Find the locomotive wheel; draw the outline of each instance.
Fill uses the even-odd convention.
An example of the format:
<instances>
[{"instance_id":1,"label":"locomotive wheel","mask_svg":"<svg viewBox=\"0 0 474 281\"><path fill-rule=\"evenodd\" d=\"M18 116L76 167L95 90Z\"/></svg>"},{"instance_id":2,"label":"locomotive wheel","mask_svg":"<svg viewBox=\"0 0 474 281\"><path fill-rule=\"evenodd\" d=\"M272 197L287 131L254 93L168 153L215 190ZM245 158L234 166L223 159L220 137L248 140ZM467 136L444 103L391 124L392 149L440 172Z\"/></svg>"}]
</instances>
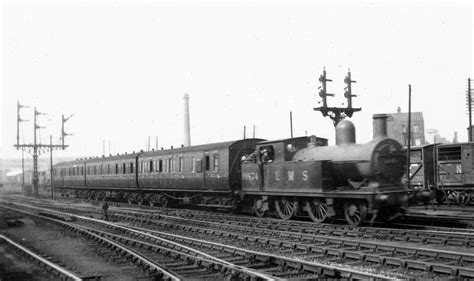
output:
<instances>
[{"instance_id":1,"label":"locomotive wheel","mask_svg":"<svg viewBox=\"0 0 474 281\"><path fill-rule=\"evenodd\" d=\"M446 193L444 189L439 189L437 190L436 191L436 196L435 194L436 201L440 204L445 203L447 199L447 197Z\"/></svg>"},{"instance_id":2,"label":"locomotive wheel","mask_svg":"<svg viewBox=\"0 0 474 281\"><path fill-rule=\"evenodd\" d=\"M161 196L158 201L158 206L163 207L167 207L169 203L169 200L167 196Z\"/></svg>"},{"instance_id":3,"label":"locomotive wheel","mask_svg":"<svg viewBox=\"0 0 474 281\"><path fill-rule=\"evenodd\" d=\"M349 225L354 226L358 226L362 224L366 217L367 213L367 208L366 204L362 202L352 201L350 202L346 202L344 205L344 214L345 218Z\"/></svg>"},{"instance_id":4,"label":"locomotive wheel","mask_svg":"<svg viewBox=\"0 0 474 281\"><path fill-rule=\"evenodd\" d=\"M88 196L88 199L91 200L96 200L96 195L95 197L96 193L95 192L91 192Z\"/></svg>"},{"instance_id":5,"label":"locomotive wheel","mask_svg":"<svg viewBox=\"0 0 474 281\"><path fill-rule=\"evenodd\" d=\"M297 207L297 203L295 202L291 202L284 197L280 199L275 201L275 206L278 214L281 219L286 220L287 220L293 217L296 212Z\"/></svg>"},{"instance_id":6,"label":"locomotive wheel","mask_svg":"<svg viewBox=\"0 0 474 281\"><path fill-rule=\"evenodd\" d=\"M323 202L319 199L314 199L311 201L307 201L306 204L306 210L309 216L313 221L317 223L321 223L325 221L327 219L328 215L328 207L326 202Z\"/></svg>"},{"instance_id":7,"label":"locomotive wheel","mask_svg":"<svg viewBox=\"0 0 474 281\"><path fill-rule=\"evenodd\" d=\"M99 194L98 192L97 199L98 201L102 201L106 199L106 195L105 192L100 192Z\"/></svg>"},{"instance_id":8,"label":"locomotive wheel","mask_svg":"<svg viewBox=\"0 0 474 281\"><path fill-rule=\"evenodd\" d=\"M159 197L157 195L153 195L153 196L149 198L148 202L151 207L155 206L155 204L157 204Z\"/></svg>"},{"instance_id":9,"label":"locomotive wheel","mask_svg":"<svg viewBox=\"0 0 474 281\"><path fill-rule=\"evenodd\" d=\"M470 194L466 192L462 191L458 192L457 191L456 200L457 204L460 206L465 206L469 203L470 199Z\"/></svg>"},{"instance_id":10,"label":"locomotive wheel","mask_svg":"<svg viewBox=\"0 0 474 281\"><path fill-rule=\"evenodd\" d=\"M260 218L264 217L266 214L268 210L268 206L265 200L260 199L262 200L255 200L254 203L253 210L256 216Z\"/></svg>"},{"instance_id":11,"label":"locomotive wheel","mask_svg":"<svg viewBox=\"0 0 474 281\"><path fill-rule=\"evenodd\" d=\"M147 204L146 203L145 197L140 195L139 197L138 195L137 202L137 203L139 206Z\"/></svg>"}]
</instances>

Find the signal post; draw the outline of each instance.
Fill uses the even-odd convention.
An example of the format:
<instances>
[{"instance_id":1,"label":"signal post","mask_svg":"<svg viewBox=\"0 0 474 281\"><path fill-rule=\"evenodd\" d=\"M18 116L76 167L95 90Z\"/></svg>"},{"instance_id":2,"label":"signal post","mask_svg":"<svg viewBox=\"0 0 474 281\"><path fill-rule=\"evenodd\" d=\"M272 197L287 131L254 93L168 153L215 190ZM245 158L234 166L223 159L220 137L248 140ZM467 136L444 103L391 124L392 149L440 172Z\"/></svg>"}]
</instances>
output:
<instances>
[{"instance_id":1,"label":"signal post","mask_svg":"<svg viewBox=\"0 0 474 281\"><path fill-rule=\"evenodd\" d=\"M327 96L333 97L335 95L327 93L327 82L332 82L332 80L327 78L326 74L326 70L324 69L322 74L319 78L319 82L321 83L319 95L322 99L322 106L313 109L316 111L320 111L324 117L329 116L333 122L335 127L342 119L348 117L352 117L353 113L357 112L361 110L361 108L352 108L352 98L357 96L352 94L352 89L351 85L357 81L351 80L351 74L350 69L343 82L347 85L345 88L344 96L347 100L347 107L329 107L327 104Z\"/></svg>"},{"instance_id":2,"label":"signal post","mask_svg":"<svg viewBox=\"0 0 474 281\"><path fill-rule=\"evenodd\" d=\"M13 146L18 150L26 151L33 155L33 179L32 177L33 192L35 197L38 197L38 185L39 181L38 176L38 156L45 152L50 151L51 155L51 192L53 197L53 188L52 155L52 150L64 150L69 146L64 144L65 136L72 135L68 134L64 131L64 125L67 120L72 117L72 115L65 119L62 114L61 137L61 144L52 144L52 136L50 136L50 144L42 144L38 143L37 138L37 129L46 128L39 125L38 124L37 116L41 115L45 115L45 113L42 113L37 110L35 106L34 111L34 125L33 144L29 143L29 144L24 143L20 144L20 135L19 131L20 123L28 120L21 119L20 112L21 108L27 108L27 106L21 105L18 100L17 105L17 143ZM23 172L23 178L24 176L24 170Z\"/></svg>"}]
</instances>

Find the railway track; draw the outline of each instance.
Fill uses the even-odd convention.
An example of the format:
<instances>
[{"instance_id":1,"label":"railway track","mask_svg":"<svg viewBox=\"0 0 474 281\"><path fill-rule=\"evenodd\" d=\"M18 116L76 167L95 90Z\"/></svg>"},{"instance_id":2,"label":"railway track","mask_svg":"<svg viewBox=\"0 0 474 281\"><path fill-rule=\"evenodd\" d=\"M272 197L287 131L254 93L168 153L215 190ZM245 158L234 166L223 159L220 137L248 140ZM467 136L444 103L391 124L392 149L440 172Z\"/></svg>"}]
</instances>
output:
<instances>
[{"instance_id":1,"label":"railway track","mask_svg":"<svg viewBox=\"0 0 474 281\"><path fill-rule=\"evenodd\" d=\"M474 246L474 229L458 229L443 227L426 227L422 230L418 230L412 229L413 225L401 225L409 229L394 228L380 227L361 227L355 228L344 225L324 224L317 224L309 222L275 220L241 216L226 215L204 212L183 212L179 210L169 209L157 216L149 212L141 212L134 210L129 211L125 210L118 210L110 214L118 220L134 220L138 221L156 218L166 218L172 223L188 223L195 222L198 226L203 220L207 224L213 222L222 229L228 225L230 221L241 227L255 227L263 230L288 231L295 233L300 233L327 236L343 237L363 239L374 239L384 241L406 242L418 244L445 246L461 246L470 248ZM67 212L78 213L96 212L96 214L101 214L101 212L87 207L81 208L73 207L56 207L56 209Z\"/></svg>"},{"instance_id":2,"label":"railway track","mask_svg":"<svg viewBox=\"0 0 474 281\"><path fill-rule=\"evenodd\" d=\"M69 270L63 265L58 261L53 258L42 253L36 249L32 249L24 246L10 238L4 235L0 234L0 244L4 245L12 249L40 268L46 273L50 274L50 276L60 279L66 280L83 280L80 276Z\"/></svg>"},{"instance_id":3,"label":"railway track","mask_svg":"<svg viewBox=\"0 0 474 281\"><path fill-rule=\"evenodd\" d=\"M202 237L196 234L194 238L204 241L226 238L223 243L227 245L237 241L244 241L253 243L247 247L251 249L268 248L270 244L277 248L271 250L272 254L277 253L279 247L283 247L285 253L293 254L301 258L308 253L319 253L327 262L327 255L334 261L342 263L348 263L357 267L374 267L378 269L385 268L389 271L400 271L412 277L426 271L424 278L453 276L464 278L473 277L474 256L467 254L460 254L450 251L432 250L420 247L403 247L395 245L400 242L416 244L423 243L431 245L472 247L472 236L467 241L461 238L470 234L444 233L444 238L431 233L425 238L420 233L426 236L428 232L418 232L409 231L412 235L407 236L407 231L401 234L399 230L393 230L369 228L341 229L341 226L331 226L335 229L329 230L327 225L320 229L315 230L314 223L312 228L301 228L301 222L283 221L273 224L268 220L236 216L232 217L237 225L230 224L230 216L220 215L213 215L197 212L193 212L193 219L172 217L164 215L148 215L148 218L136 214L119 211L120 214L113 213L116 219L130 221L143 231L147 231L151 228L161 233L170 230L170 226L174 226L173 232L182 231L181 236L189 236L191 232L209 235L214 237ZM371 243L363 242L368 239L380 241ZM387 240L396 242L392 245L387 245ZM242 246L238 243L233 245Z\"/></svg>"},{"instance_id":4,"label":"railway track","mask_svg":"<svg viewBox=\"0 0 474 281\"><path fill-rule=\"evenodd\" d=\"M238 248L217 243L198 241L196 239L168 234L168 238L176 239L176 242L166 238L165 244L171 244L178 249L181 254L186 253L191 249L196 252L196 245L200 245L199 255L205 256L209 261L203 266L204 263L193 263L189 266L189 256L185 265L178 265L175 270L183 269L189 271L191 267L198 271L202 271L203 267L208 268L211 261L214 269L216 264L221 264L217 268L218 272L222 272L221 266L225 268L231 269L231 271L225 270L224 272L232 272L233 275L237 274L241 278L282 279L296 278L300 279L305 278L323 278L332 277L334 278L343 277L347 278L380 279L388 278L386 276L371 272L366 272L349 268L342 268L339 266L320 264L313 262L306 262L272 254L263 254L255 251ZM141 248L149 248L157 244L164 239L140 230L134 230L128 227L89 218L77 216L78 220L85 221L93 224L110 227L116 229L120 229L129 235L133 234L134 238L124 237L97 229L93 230L98 236L106 236L112 239L118 239L121 243L137 245ZM184 242L194 246L190 247L183 246ZM249 268L244 268L241 264L249 265ZM190 272L191 276L196 276L194 272ZM214 256L224 257L224 259L217 258ZM229 258L232 262L226 261ZM173 263L172 267L177 266ZM43 208L42 212L46 212ZM205 253L209 250L209 254ZM219 280L223 277L215 279Z\"/></svg>"}]
</instances>

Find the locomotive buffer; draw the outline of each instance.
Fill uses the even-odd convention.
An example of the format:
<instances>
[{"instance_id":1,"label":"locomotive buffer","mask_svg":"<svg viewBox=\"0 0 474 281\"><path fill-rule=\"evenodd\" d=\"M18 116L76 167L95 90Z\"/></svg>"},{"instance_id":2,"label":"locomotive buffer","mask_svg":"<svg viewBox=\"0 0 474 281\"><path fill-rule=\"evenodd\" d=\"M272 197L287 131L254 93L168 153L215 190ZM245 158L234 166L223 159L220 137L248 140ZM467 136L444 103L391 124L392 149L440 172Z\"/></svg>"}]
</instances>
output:
<instances>
[{"instance_id":1,"label":"locomotive buffer","mask_svg":"<svg viewBox=\"0 0 474 281\"><path fill-rule=\"evenodd\" d=\"M332 80L326 77L326 71L324 68L323 73L319 78L321 85L318 89L320 88L319 95L322 99L322 106L313 109L316 111L320 111L324 117L329 116L332 120L335 126L342 120L347 117L352 117L353 113L361 110L361 108L352 108L352 97L357 96L352 94L351 84L357 82L352 80L351 79L351 74L350 69L343 82L348 86L345 89L344 95L347 100L347 107L328 107L327 102L327 97L329 96L333 97L335 95L327 93L327 82L332 82Z\"/></svg>"}]
</instances>

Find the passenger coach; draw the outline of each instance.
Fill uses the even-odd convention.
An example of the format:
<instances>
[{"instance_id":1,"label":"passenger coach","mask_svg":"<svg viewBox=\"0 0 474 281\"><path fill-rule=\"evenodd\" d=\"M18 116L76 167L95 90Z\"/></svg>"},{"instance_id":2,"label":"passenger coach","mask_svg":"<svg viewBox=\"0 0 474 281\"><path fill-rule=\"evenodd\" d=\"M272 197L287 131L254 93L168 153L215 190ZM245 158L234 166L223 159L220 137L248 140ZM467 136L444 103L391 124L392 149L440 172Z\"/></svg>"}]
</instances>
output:
<instances>
[{"instance_id":1,"label":"passenger coach","mask_svg":"<svg viewBox=\"0 0 474 281\"><path fill-rule=\"evenodd\" d=\"M241 189L241 167L240 162L242 157L253 152L257 143L263 139L245 139L241 140L147 152L134 153L108 157L83 159L75 161L60 163L55 166L55 188L66 194L72 194L76 196L93 199L115 198L143 204L160 205L166 205L170 202L190 204L217 205L229 206L235 204L235 200L221 196L227 194L235 199L234 192ZM219 199L216 199L215 195L219 195Z\"/></svg>"}]
</instances>

